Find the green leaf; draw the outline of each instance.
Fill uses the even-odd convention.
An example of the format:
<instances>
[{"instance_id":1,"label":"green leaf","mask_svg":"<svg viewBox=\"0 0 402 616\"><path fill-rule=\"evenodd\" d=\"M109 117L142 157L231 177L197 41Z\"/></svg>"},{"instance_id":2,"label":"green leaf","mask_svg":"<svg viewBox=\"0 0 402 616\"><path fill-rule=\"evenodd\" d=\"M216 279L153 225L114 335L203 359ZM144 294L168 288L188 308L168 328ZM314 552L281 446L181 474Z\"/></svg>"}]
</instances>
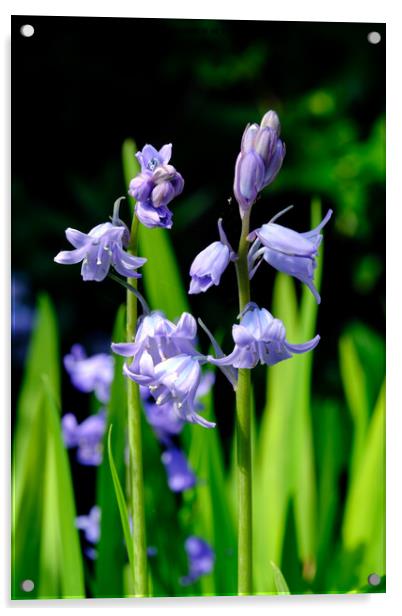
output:
<instances>
[{"instance_id":1,"label":"green leaf","mask_svg":"<svg viewBox=\"0 0 402 616\"><path fill-rule=\"evenodd\" d=\"M30 344L23 383L17 408L16 433L13 454L13 513L12 536L12 598L40 598L85 597L82 560L78 532L75 526L75 505L69 464L61 433L59 402L60 395L59 364L56 321L53 308L47 296L41 296L38 301L37 320ZM35 587L29 595L21 590L21 582L27 579L33 580Z\"/></svg>"},{"instance_id":2,"label":"green leaf","mask_svg":"<svg viewBox=\"0 0 402 616\"><path fill-rule=\"evenodd\" d=\"M368 429L361 456L356 465L347 497L342 533L344 552L349 553L357 552L361 554L358 565L359 579L359 587L365 583L370 572L385 575L385 382L382 388Z\"/></svg>"},{"instance_id":3,"label":"green leaf","mask_svg":"<svg viewBox=\"0 0 402 616\"><path fill-rule=\"evenodd\" d=\"M271 561L271 566L273 570L274 580L275 586L278 594L285 595L289 595L291 594L285 579L281 571L274 562Z\"/></svg>"},{"instance_id":4,"label":"green leaf","mask_svg":"<svg viewBox=\"0 0 402 616\"><path fill-rule=\"evenodd\" d=\"M112 435L112 425L110 425L108 435L108 456L115 494L120 514L120 518L125 540L126 548L132 572L134 572L134 556L131 536L128 509L120 482L119 477L113 457L112 448L112 443L111 439Z\"/></svg>"},{"instance_id":5,"label":"green leaf","mask_svg":"<svg viewBox=\"0 0 402 616\"><path fill-rule=\"evenodd\" d=\"M187 295L183 285L180 272L172 245L169 230L160 228L151 229L139 224L138 238L140 255L149 259L142 269L143 279L147 300L151 308L164 311L168 319L175 319L184 311L188 311L188 304ZM127 139L124 143L122 152L124 173L127 188L131 179L137 174L139 169L135 154L137 150L134 140ZM136 203L130 197L131 204Z\"/></svg>"},{"instance_id":6,"label":"green leaf","mask_svg":"<svg viewBox=\"0 0 402 616\"><path fill-rule=\"evenodd\" d=\"M116 499L110 497L113 491L113 481L110 470L108 458L105 454L98 472L97 483L97 503L101 510L101 530L100 539L97 549L97 558L95 562L95 597L122 597L124 593L123 583L124 569L127 559L127 555L124 545L124 537L120 521L120 514ZM116 468L120 483L124 486L125 476L124 451L125 447L125 429L127 421L127 402L125 378L123 374L124 357L115 355L114 379L112 383L110 401L108 406L107 419L108 426L113 424L112 443ZM125 341L125 307L121 306L118 311L113 331L112 340L116 342ZM107 450L108 431L106 431L104 441L104 452ZM113 561L113 568L109 565Z\"/></svg>"}]
</instances>

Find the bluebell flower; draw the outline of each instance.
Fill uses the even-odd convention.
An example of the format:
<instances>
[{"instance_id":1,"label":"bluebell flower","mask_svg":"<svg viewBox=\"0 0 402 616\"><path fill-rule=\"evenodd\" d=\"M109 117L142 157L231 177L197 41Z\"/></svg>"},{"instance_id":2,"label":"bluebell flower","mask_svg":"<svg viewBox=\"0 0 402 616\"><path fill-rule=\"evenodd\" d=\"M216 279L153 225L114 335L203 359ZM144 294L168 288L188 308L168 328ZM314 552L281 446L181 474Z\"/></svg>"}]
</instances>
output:
<instances>
[{"instance_id":1,"label":"bluebell flower","mask_svg":"<svg viewBox=\"0 0 402 616\"><path fill-rule=\"evenodd\" d=\"M106 428L106 415L103 410L94 415L91 415L79 425L75 416L70 413L65 414L62 419L62 431L64 443L67 448L72 448L77 447L77 460L80 464L90 466L97 466L102 462L103 452L102 446L103 438Z\"/></svg>"},{"instance_id":2,"label":"bluebell flower","mask_svg":"<svg viewBox=\"0 0 402 616\"><path fill-rule=\"evenodd\" d=\"M315 349L320 339L319 334L304 344L290 344L286 339L286 333L284 325L279 319L275 318L264 308L260 309L255 303L250 302L245 308L241 315L240 325L233 325L232 334L235 344L232 353L225 357L219 358L208 357L209 361L218 366L230 365L239 368L253 368L259 363L269 365L273 365L285 359L291 358L293 354L299 354Z\"/></svg>"},{"instance_id":3,"label":"bluebell flower","mask_svg":"<svg viewBox=\"0 0 402 616\"><path fill-rule=\"evenodd\" d=\"M178 414L174 403L170 401L164 404L156 404L147 387L141 387L140 390L146 416L147 420L159 441L169 447L172 445L172 437L178 434L182 431L184 425L184 421ZM208 394L215 381L215 376L213 372L207 371L201 377L200 382L195 397L195 409L199 412L203 410L203 406L199 400L202 397Z\"/></svg>"},{"instance_id":4,"label":"bluebell flower","mask_svg":"<svg viewBox=\"0 0 402 616\"><path fill-rule=\"evenodd\" d=\"M138 278L142 275L135 271L145 263L147 259L131 255L124 250L129 245L130 237L128 228L121 220L113 222L108 222L97 225L87 234L71 228L66 229L65 233L68 241L74 246L74 250L59 252L53 260L60 264L75 264L82 261L81 274L85 281L101 281L105 279L109 272L111 265L123 277Z\"/></svg>"},{"instance_id":5,"label":"bluebell flower","mask_svg":"<svg viewBox=\"0 0 402 616\"><path fill-rule=\"evenodd\" d=\"M237 159L235 168L234 193L242 215L252 206L260 192L274 180L282 165L286 150L285 145L279 137L280 133L280 123L277 114L273 111L268 111L263 117L260 125L255 123L247 126L243 135L240 154Z\"/></svg>"},{"instance_id":6,"label":"bluebell flower","mask_svg":"<svg viewBox=\"0 0 402 616\"><path fill-rule=\"evenodd\" d=\"M194 473L189 466L187 459L182 451L175 447L171 447L162 453L161 459L165 467L168 480L168 485L171 491L176 492L182 492L195 486L197 482L197 479Z\"/></svg>"},{"instance_id":7,"label":"bluebell flower","mask_svg":"<svg viewBox=\"0 0 402 616\"><path fill-rule=\"evenodd\" d=\"M98 400L103 403L109 402L111 384L113 380L114 370L114 360L113 356L105 353L100 353L87 357L83 346L79 344L75 344L64 358L64 366L70 377L73 385L80 391L86 393L90 393L94 392Z\"/></svg>"},{"instance_id":8,"label":"bluebell flower","mask_svg":"<svg viewBox=\"0 0 402 616\"><path fill-rule=\"evenodd\" d=\"M187 554L189 566L189 570L188 574L180 579L181 585L189 585L197 581L202 576L208 574L213 570L215 559L214 551L208 543L202 539L196 536L189 536L185 542L185 550Z\"/></svg>"},{"instance_id":9,"label":"bluebell flower","mask_svg":"<svg viewBox=\"0 0 402 616\"><path fill-rule=\"evenodd\" d=\"M100 538L100 531L101 511L99 506L93 506L87 515L76 516L75 524L78 529L83 531L85 538L89 543L94 544L98 543Z\"/></svg>"},{"instance_id":10,"label":"bluebell flower","mask_svg":"<svg viewBox=\"0 0 402 616\"><path fill-rule=\"evenodd\" d=\"M172 200L182 192L184 185L183 178L169 162L171 157L172 145L168 144L162 147L159 152L152 146L147 144L136 156L141 165L141 173L131 180L128 193L136 200L136 214L141 223L150 228L157 227L172 228L172 213L167 206Z\"/></svg>"},{"instance_id":11,"label":"bluebell flower","mask_svg":"<svg viewBox=\"0 0 402 616\"><path fill-rule=\"evenodd\" d=\"M140 385L148 387L158 405L173 404L174 411L179 419L194 423L198 423L207 427L214 427L212 423L206 421L196 413L196 393L201 377L200 363L205 363L206 359L195 349L195 340L197 328L194 317L188 313L183 313L176 324L170 321L159 310L141 318L134 343L113 343L112 348L115 352L126 357L132 358L130 363L125 363L123 369L125 375Z\"/></svg>"},{"instance_id":12,"label":"bluebell flower","mask_svg":"<svg viewBox=\"0 0 402 616\"><path fill-rule=\"evenodd\" d=\"M194 294L204 292L213 285L219 285L221 276L229 264L230 260L235 261L237 256L233 250L222 227L222 219L219 219L218 226L220 241L215 241L197 255L192 264L190 270L191 281L190 283L189 294Z\"/></svg>"},{"instance_id":13,"label":"bluebell flower","mask_svg":"<svg viewBox=\"0 0 402 616\"><path fill-rule=\"evenodd\" d=\"M333 210L329 210L325 217L317 227L311 231L300 233L272 222L283 212L275 216L271 221L250 233L248 239L255 242L249 252L249 263L250 277L251 279L263 259L277 270L293 276L309 287L318 304L321 300L320 296L314 285L314 271L316 267L316 257L318 253L318 249L323 237L320 231L329 220Z\"/></svg>"}]
</instances>

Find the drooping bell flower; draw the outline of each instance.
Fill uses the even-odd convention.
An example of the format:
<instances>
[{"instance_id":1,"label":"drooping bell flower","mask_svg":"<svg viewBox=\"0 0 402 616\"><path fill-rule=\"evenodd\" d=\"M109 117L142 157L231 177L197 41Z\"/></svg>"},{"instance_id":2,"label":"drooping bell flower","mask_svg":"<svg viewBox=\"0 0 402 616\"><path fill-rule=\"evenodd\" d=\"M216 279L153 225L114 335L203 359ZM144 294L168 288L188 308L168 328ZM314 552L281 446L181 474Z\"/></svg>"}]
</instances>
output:
<instances>
[{"instance_id":1,"label":"drooping bell flower","mask_svg":"<svg viewBox=\"0 0 402 616\"><path fill-rule=\"evenodd\" d=\"M247 126L243 135L241 146L241 150L236 162L234 184L234 194L240 208L241 217L252 206L260 192L274 180L282 165L286 150L285 145L279 137L280 133L280 123L277 114L271 110L266 113L262 119L261 126L255 123Z\"/></svg>"},{"instance_id":2,"label":"drooping bell flower","mask_svg":"<svg viewBox=\"0 0 402 616\"><path fill-rule=\"evenodd\" d=\"M190 270L191 281L190 283L189 294L194 294L204 292L213 285L219 285L221 276L229 264L230 260L235 261L237 257L231 246L223 229L222 224L222 219L219 219L218 226L220 241L215 241L197 255L192 264Z\"/></svg>"},{"instance_id":3,"label":"drooping bell flower","mask_svg":"<svg viewBox=\"0 0 402 616\"><path fill-rule=\"evenodd\" d=\"M208 356L208 361L218 366L230 365L239 368L254 368L258 363L272 365L289 358L294 354L299 354L315 349L320 339L319 335L303 344L291 344L286 339L286 333L284 325L279 319L275 318L264 308L260 309L255 303L250 302L245 308L241 315L240 325L233 325L232 334L235 344L233 351L227 356L219 359Z\"/></svg>"},{"instance_id":4,"label":"drooping bell flower","mask_svg":"<svg viewBox=\"0 0 402 616\"><path fill-rule=\"evenodd\" d=\"M111 384L113 380L114 366L114 360L113 356L105 353L100 353L87 357L83 346L79 344L75 344L64 358L64 366L70 377L73 385L80 391L86 393L94 392L98 400L103 403L109 402Z\"/></svg>"},{"instance_id":5,"label":"drooping bell flower","mask_svg":"<svg viewBox=\"0 0 402 616\"><path fill-rule=\"evenodd\" d=\"M147 259L131 255L124 250L129 246L130 236L128 228L118 217L118 211L120 199L118 199L115 204L112 222L108 222L97 225L87 234L68 227L65 232L68 241L74 246L74 250L59 252L53 260L60 264L75 264L82 261L81 274L85 281L101 281L105 279L112 267L123 277L138 278L142 275L135 271L145 263Z\"/></svg>"},{"instance_id":6,"label":"drooping bell flower","mask_svg":"<svg viewBox=\"0 0 402 616\"><path fill-rule=\"evenodd\" d=\"M183 178L169 162L171 157L172 145L168 144L162 147L159 152L151 145L147 144L136 156L141 165L141 172L131 180L128 193L136 200L136 214L141 223L150 228L157 227L172 228L172 214L167 205L182 192L184 185Z\"/></svg>"},{"instance_id":7,"label":"drooping bell flower","mask_svg":"<svg viewBox=\"0 0 402 616\"><path fill-rule=\"evenodd\" d=\"M196 536L189 536L185 542L185 550L187 554L189 566L189 570L188 574L180 579L180 583L184 586L189 585L197 581L202 576L208 574L213 570L215 559L214 551L208 543L202 539Z\"/></svg>"},{"instance_id":8,"label":"drooping bell flower","mask_svg":"<svg viewBox=\"0 0 402 616\"><path fill-rule=\"evenodd\" d=\"M162 453L161 459L167 474L168 485L171 491L176 492L182 492L195 486L197 482L197 479L194 473L191 469L183 452L175 447L171 447Z\"/></svg>"},{"instance_id":9,"label":"drooping bell flower","mask_svg":"<svg viewBox=\"0 0 402 616\"><path fill-rule=\"evenodd\" d=\"M321 300L320 295L314 285L314 272L317 266L316 261L319 246L323 237L320 232L330 219L333 211L329 210L324 218L316 228L308 232L300 233L286 227L279 225L274 222L283 212L274 217L271 221L250 233L248 239L255 242L249 252L249 265L250 277L251 279L263 259L277 270L283 272L296 278L309 287L318 304Z\"/></svg>"}]
</instances>

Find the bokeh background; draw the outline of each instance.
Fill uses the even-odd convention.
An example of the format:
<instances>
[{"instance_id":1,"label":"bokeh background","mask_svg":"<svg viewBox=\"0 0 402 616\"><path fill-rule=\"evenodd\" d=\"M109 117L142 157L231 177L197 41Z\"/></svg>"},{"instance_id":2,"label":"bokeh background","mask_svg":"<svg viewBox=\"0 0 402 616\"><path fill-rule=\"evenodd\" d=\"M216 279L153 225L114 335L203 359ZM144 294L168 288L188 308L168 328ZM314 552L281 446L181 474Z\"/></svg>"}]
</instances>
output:
<instances>
[{"instance_id":1,"label":"bokeh background","mask_svg":"<svg viewBox=\"0 0 402 616\"><path fill-rule=\"evenodd\" d=\"M374 405L385 372L385 25L370 24L36 17L14 17L12 21L12 157L13 399L17 399L37 293L48 292L58 311L62 355L78 341L91 353L108 349L116 308L124 299L124 291L109 280L102 284L82 283L77 267L62 268L52 261L57 251L68 248L63 229L70 226L86 231L109 217L115 199L126 192L121 159L122 141L131 136L138 145L174 143L172 162L185 178L185 190L174 204L174 224L171 237L183 279L188 280L188 269L195 255L216 237L216 219L223 216L225 229L234 242L239 230L238 213L232 195L234 166L245 124L259 120L268 108L275 109L280 116L287 153L281 173L253 210L253 228L292 203L295 207L281 223L301 231L310 229L310 203L315 196L321 200L323 212L332 207L334 216L325 230L325 256L317 330L322 337L313 366L312 389L315 400L331 400L336 405L342 450L337 474L340 508L347 489L352 420L344 379L354 382L355 374L345 374L339 359L343 339L353 340L364 373L368 400ZM235 315L234 272L226 273L219 287L189 300L194 314L202 317L212 331L221 331L224 349L231 349L230 329ZM234 420L227 402L230 388L220 379L215 388L215 408L226 461L229 465ZM85 512L93 504L95 491L93 470L76 469L72 460L78 510ZM253 299L269 308L275 276L266 265L255 277ZM88 404L63 375L63 409L83 418L88 414ZM265 397L265 373L254 371L257 420ZM23 38L18 31L23 23L31 23L35 29L33 38ZM375 30L383 37L378 45L369 44L366 36ZM314 429L319 431L319 410L313 414ZM293 565L283 564L288 573Z\"/></svg>"}]
</instances>

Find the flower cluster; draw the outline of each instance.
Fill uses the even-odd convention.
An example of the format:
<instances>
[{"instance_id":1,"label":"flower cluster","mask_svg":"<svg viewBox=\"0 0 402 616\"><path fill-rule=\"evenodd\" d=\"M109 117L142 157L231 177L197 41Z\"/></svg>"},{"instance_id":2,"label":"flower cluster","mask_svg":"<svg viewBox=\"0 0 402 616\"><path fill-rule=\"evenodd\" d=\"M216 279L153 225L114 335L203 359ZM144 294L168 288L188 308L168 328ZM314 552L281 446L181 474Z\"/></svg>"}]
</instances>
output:
<instances>
[{"instance_id":1,"label":"flower cluster","mask_svg":"<svg viewBox=\"0 0 402 616\"><path fill-rule=\"evenodd\" d=\"M94 547L99 541L100 537L100 533L101 511L99 506L93 506L87 515L83 515L77 516L75 522L76 528L83 531L86 541L91 544L84 550L87 557L93 560L97 557L97 552Z\"/></svg>"},{"instance_id":2,"label":"flower cluster","mask_svg":"<svg viewBox=\"0 0 402 616\"><path fill-rule=\"evenodd\" d=\"M282 165L286 150L285 145L279 137L280 133L280 123L277 114L273 111L268 111L263 117L260 126L256 123L247 126L244 132L241 144L241 150L236 162L234 185L234 193L240 208L241 215L251 208L259 193L274 180Z\"/></svg>"},{"instance_id":3,"label":"flower cluster","mask_svg":"<svg viewBox=\"0 0 402 616\"><path fill-rule=\"evenodd\" d=\"M206 358L195 349L195 342L197 327L194 317L188 313L183 313L176 323L169 321L161 311L153 311L152 313L141 318L133 343L112 343L113 352L132 359L124 364L124 374L138 384L147 387L158 405L169 404L173 412L179 419L211 428L216 425L206 420L196 412L196 396L201 378L201 369L200 365L206 363Z\"/></svg>"},{"instance_id":4,"label":"flower cluster","mask_svg":"<svg viewBox=\"0 0 402 616\"><path fill-rule=\"evenodd\" d=\"M141 172L131 180L129 187L129 193L136 201L136 214L141 223L150 228L157 227L172 228L172 214L167 205L183 191L184 181L180 173L169 163L172 151L172 144L165 145L158 151L151 145L147 144L136 156L141 166Z\"/></svg>"}]
</instances>

